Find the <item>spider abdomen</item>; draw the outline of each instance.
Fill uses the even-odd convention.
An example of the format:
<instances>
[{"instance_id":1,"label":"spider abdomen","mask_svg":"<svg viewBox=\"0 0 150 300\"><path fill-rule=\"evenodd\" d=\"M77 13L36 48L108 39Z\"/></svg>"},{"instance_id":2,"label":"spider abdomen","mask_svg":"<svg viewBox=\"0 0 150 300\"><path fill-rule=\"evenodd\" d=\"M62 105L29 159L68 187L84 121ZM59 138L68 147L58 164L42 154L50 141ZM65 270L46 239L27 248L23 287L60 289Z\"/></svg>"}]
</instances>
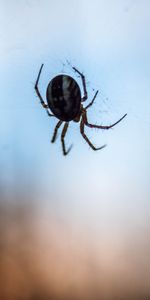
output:
<instances>
[{"instance_id":1,"label":"spider abdomen","mask_svg":"<svg viewBox=\"0 0 150 300\"><path fill-rule=\"evenodd\" d=\"M78 115L80 108L81 98L81 94L79 86L75 80L71 77L70 76L61 74L53 78L50 82L47 88L46 96L47 98L47 102L49 107L55 116L59 119L67 122L72 120Z\"/></svg>"}]
</instances>

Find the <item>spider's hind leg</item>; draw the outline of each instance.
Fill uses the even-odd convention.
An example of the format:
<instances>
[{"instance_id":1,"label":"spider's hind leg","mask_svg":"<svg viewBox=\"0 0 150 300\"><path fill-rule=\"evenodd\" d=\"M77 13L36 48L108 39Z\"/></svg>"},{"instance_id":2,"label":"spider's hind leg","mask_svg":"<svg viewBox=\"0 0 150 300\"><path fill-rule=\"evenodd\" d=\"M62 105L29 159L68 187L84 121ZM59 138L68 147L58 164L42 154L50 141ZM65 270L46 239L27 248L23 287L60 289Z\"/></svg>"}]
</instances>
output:
<instances>
[{"instance_id":1,"label":"spider's hind leg","mask_svg":"<svg viewBox=\"0 0 150 300\"><path fill-rule=\"evenodd\" d=\"M72 147L72 144L66 152L65 142L64 139L69 125L70 124L66 122L63 128L61 136L62 148L64 156L65 155L67 155L70 151Z\"/></svg>"},{"instance_id":2,"label":"spider's hind leg","mask_svg":"<svg viewBox=\"0 0 150 300\"><path fill-rule=\"evenodd\" d=\"M59 121L56 125L54 131L53 136L51 140L52 143L54 143L56 139L58 130L61 125L63 122L64 121Z\"/></svg>"},{"instance_id":3,"label":"spider's hind leg","mask_svg":"<svg viewBox=\"0 0 150 300\"><path fill-rule=\"evenodd\" d=\"M80 130L81 134L85 140L93 150L100 150L104 148L105 147L107 146L105 145L101 145L103 146L99 147L98 148L93 145L84 132L84 128L85 124L83 117L82 118L80 125Z\"/></svg>"},{"instance_id":4,"label":"spider's hind leg","mask_svg":"<svg viewBox=\"0 0 150 300\"><path fill-rule=\"evenodd\" d=\"M119 120L114 123L110 125L97 125L89 123L87 119L87 116L86 111L83 116L84 122L85 125L91 128L95 128L108 130L108 129L112 128L122 121L127 115L128 114L123 115Z\"/></svg>"}]
</instances>

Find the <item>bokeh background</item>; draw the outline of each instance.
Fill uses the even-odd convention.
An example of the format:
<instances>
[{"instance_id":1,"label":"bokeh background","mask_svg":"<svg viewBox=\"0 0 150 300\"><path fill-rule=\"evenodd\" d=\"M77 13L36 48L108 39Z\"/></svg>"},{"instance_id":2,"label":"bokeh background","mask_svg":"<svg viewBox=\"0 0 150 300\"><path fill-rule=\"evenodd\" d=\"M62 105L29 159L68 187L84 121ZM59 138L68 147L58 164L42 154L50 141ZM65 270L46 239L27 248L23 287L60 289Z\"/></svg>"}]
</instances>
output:
<instances>
[{"instance_id":1,"label":"bokeh background","mask_svg":"<svg viewBox=\"0 0 150 300\"><path fill-rule=\"evenodd\" d=\"M0 131L0 299L6 300L83 299L89 300L102 299L150 299L150 180L150 134L150 0L92 0L65 0L59 1L43 0L0 0ZM93 129L86 129L87 135L96 146L107 144L107 148L96 152L92 151L80 135L79 124L71 122L66 137L66 145L75 144L67 157L63 157L59 135L55 144L49 143L57 120L48 117L35 94L34 85L42 62L44 66L39 84L41 93L45 97L46 88L51 78L59 73L69 74L77 80L82 89L81 82L67 61L85 74L90 101L95 90L99 88L99 94L94 104L88 111L88 117L91 123L108 125L117 120L124 114L128 113L127 117L115 127L107 132Z\"/></svg>"}]
</instances>

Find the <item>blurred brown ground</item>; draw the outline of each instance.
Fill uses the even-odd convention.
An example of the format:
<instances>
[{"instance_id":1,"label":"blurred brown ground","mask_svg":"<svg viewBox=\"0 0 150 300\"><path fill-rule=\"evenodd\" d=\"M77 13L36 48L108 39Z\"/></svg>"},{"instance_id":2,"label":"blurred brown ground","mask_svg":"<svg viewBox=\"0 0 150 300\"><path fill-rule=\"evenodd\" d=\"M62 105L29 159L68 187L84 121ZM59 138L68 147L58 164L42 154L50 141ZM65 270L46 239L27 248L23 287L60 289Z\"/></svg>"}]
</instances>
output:
<instances>
[{"instance_id":1,"label":"blurred brown ground","mask_svg":"<svg viewBox=\"0 0 150 300\"><path fill-rule=\"evenodd\" d=\"M19 199L15 202L1 200L0 205L0 300L45 300L49 299L60 300L80 300L78 299L95 300L99 299L110 300L114 299L123 300L125 299L146 300L150 299L150 262L149 258L150 250L148 235L131 237L123 242L121 240L106 238L100 236L96 239L85 229L77 230L70 225L61 218L57 218L48 212L47 215L43 214L36 210L36 204L29 199Z\"/></svg>"}]
</instances>

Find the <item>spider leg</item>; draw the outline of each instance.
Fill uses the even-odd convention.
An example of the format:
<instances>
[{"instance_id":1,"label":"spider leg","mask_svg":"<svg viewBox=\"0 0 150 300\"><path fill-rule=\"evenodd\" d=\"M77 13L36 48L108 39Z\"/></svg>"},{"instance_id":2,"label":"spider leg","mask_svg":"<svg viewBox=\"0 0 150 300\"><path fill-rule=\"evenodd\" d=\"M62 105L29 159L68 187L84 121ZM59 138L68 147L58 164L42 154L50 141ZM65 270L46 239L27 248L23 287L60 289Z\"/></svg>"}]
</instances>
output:
<instances>
[{"instance_id":1,"label":"spider leg","mask_svg":"<svg viewBox=\"0 0 150 300\"><path fill-rule=\"evenodd\" d=\"M56 139L58 130L61 125L63 122L64 121L60 121L56 124L53 135L51 142L54 143Z\"/></svg>"},{"instance_id":2,"label":"spider leg","mask_svg":"<svg viewBox=\"0 0 150 300\"><path fill-rule=\"evenodd\" d=\"M104 125L98 125L90 124L87 119L87 115L86 112L84 112L83 117L85 125L91 128L107 129L109 129L113 127L123 120L127 115L128 114L123 115L123 117L119 119L119 120L114 123L110 125L102 126Z\"/></svg>"},{"instance_id":3,"label":"spider leg","mask_svg":"<svg viewBox=\"0 0 150 300\"><path fill-rule=\"evenodd\" d=\"M82 82L83 87L84 95L82 98L82 102L87 100L88 96L86 86L85 76L77 69L74 67L72 67L74 71L78 73L80 75Z\"/></svg>"},{"instance_id":4,"label":"spider leg","mask_svg":"<svg viewBox=\"0 0 150 300\"><path fill-rule=\"evenodd\" d=\"M97 90L92 100L85 108L86 110L91 106L92 106L98 93L98 90Z\"/></svg>"},{"instance_id":5,"label":"spider leg","mask_svg":"<svg viewBox=\"0 0 150 300\"><path fill-rule=\"evenodd\" d=\"M64 139L69 125L70 124L66 122L63 128L61 136L62 148L64 156L65 155L67 155L70 151L72 147L72 144L66 152L65 142Z\"/></svg>"},{"instance_id":6,"label":"spider leg","mask_svg":"<svg viewBox=\"0 0 150 300\"><path fill-rule=\"evenodd\" d=\"M107 146L105 145L104 145L100 147L96 148L90 141L84 132L84 127L85 123L83 118L82 117L80 124L80 130L81 134L86 141L93 150L100 150L104 148L105 147Z\"/></svg>"},{"instance_id":7,"label":"spider leg","mask_svg":"<svg viewBox=\"0 0 150 300\"><path fill-rule=\"evenodd\" d=\"M48 107L48 106L44 101L39 90L38 85L40 77L42 70L44 64L42 64L38 74L36 82L34 87L37 95L38 96L43 107L44 108L46 109L48 115L51 116L55 116L49 112Z\"/></svg>"}]
</instances>

